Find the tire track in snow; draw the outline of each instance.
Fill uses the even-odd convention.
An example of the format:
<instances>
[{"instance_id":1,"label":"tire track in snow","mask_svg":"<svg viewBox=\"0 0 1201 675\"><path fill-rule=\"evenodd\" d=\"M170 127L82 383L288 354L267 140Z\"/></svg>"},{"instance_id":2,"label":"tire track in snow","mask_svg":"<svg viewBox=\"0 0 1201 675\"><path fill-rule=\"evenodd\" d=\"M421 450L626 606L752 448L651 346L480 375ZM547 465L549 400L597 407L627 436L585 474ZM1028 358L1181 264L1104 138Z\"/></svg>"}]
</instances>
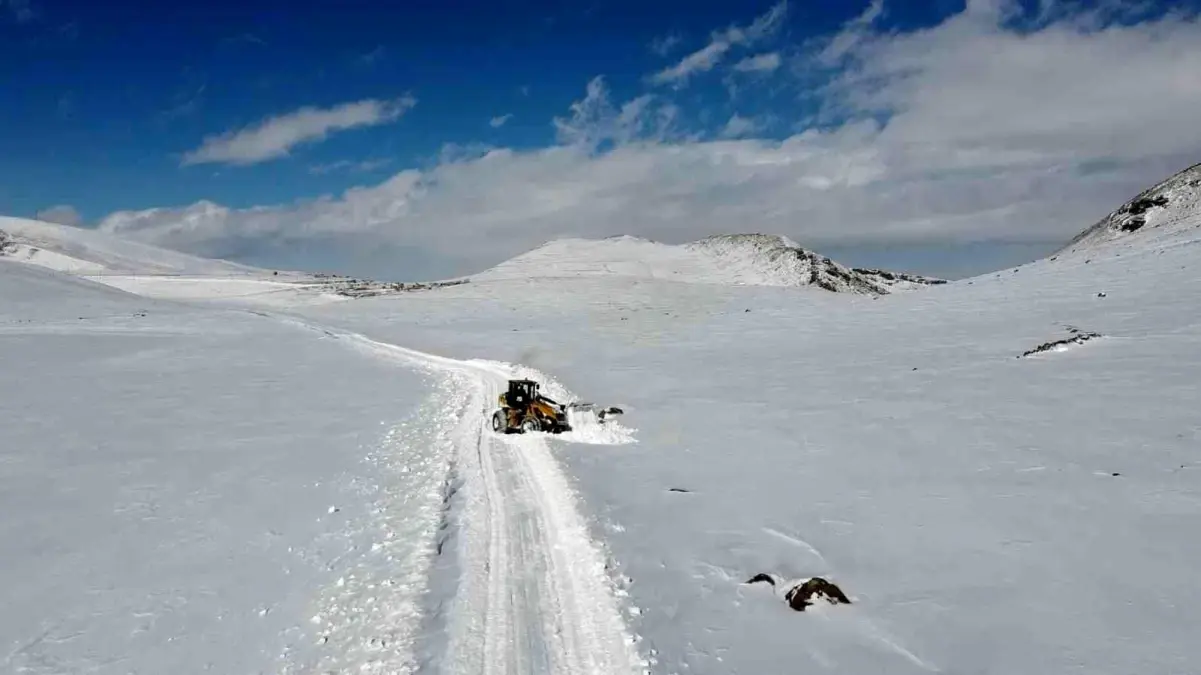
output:
<instances>
[{"instance_id":1,"label":"tire track in snow","mask_svg":"<svg viewBox=\"0 0 1201 675\"><path fill-rule=\"evenodd\" d=\"M463 485L464 505L455 519L458 575L451 601L432 610L441 614L433 623L446 629L445 643L415 671L453 675L514 675L519 674L610 675L644 672L647 664L637 652L606 573L604 557L593 544L568 481L541 435L498 436L486 424L500 394L515 371L507 364L481 360L461 361L424 353L290 317L273 315L276 319L318 331L370 355L425 370L435 370L470 387L471 392L453 432L458 476Z\"/></svg>"}]
</instances>

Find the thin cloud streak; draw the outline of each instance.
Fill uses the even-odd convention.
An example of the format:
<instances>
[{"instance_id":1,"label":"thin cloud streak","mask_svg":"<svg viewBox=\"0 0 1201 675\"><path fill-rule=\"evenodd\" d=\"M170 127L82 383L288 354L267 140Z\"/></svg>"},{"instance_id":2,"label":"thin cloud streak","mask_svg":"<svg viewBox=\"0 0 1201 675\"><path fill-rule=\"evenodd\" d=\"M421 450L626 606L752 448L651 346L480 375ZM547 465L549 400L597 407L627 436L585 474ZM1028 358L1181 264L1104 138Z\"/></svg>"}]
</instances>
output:
<instances>
[{"instance_id":1,"label":"thin cloud streak","mask_svg":"<svg viewBox=\"0 0 1201 675\"><path fill-rule=\"evenodd\" d=\"M687 55L674 65L658 72L651 76L650 81L655 84L671 84L682 87L693 75L710 71L720 63L732 49L738 46L752 46L771 36L780 28L788 8L787 0L782 0L761 16L757 18L747 27L732 26L724 30L713 33L708 44L704 47Z\"/></svg>"},{"instance_id":2,"label":"thin cloud streak","mask_svg":"<svg viewBox=\"0 0 1201 675\"><path fill-rule=\"evenodd\" d=\"M296 146L318 142L339 131L394 122L416 104L416 99L406 96L395 100L385 101L372 99L343 104L325 109L305 107L290 113L266 119L253 126L206 137L200 147L185 154L181 162L183 166L211 163L221 163L235 165L249 165L287 156Z\"/></svg>"}]
</instances>

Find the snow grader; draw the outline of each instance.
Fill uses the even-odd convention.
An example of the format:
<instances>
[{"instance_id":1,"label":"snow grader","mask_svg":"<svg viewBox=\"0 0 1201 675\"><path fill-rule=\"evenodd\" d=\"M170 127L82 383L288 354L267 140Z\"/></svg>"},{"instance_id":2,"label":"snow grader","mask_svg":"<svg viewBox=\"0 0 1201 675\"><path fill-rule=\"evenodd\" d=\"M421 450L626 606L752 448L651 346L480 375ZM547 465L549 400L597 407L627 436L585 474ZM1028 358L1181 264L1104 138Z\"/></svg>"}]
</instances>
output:
<instances>
[{"instance_id":1,"label":"snow grader","mask_svg":"<svg viewBox=\"0 0 1201 675\"><path fill-rule=\"evenodd\" d=\"M540 394L540 384L530 379L508 380L508 389L498 397L500 408L492 415L492 428L494 432L507 434L512 433L545 432L558 434L572 430L570 419L572 413L593 413L599 423L603 423L610 418L623 413L620 408L612 407L597 411L593 403L560 403Z\"/></svg>"}]
</instances>

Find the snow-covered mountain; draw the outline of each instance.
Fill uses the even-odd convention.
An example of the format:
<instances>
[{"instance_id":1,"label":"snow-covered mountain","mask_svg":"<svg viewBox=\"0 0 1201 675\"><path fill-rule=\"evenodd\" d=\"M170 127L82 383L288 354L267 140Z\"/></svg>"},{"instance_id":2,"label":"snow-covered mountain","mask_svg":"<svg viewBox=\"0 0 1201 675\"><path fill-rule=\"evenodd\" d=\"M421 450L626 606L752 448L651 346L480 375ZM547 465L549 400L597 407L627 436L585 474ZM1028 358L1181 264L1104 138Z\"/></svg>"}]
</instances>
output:
<instances>
[{"instance_id":1,"label":"snow-covered mountain","mask_svg":"<svg viewBox=\"0 0 1201 675\"><path fill-rule=\"evenodd\" d=\"M869 294L886 294L896 289L941 284L942 280L878 270L848 268L809 250L784 236L757 234L733 234L714 236L681 245L669 245L637 237L625 236L596 240L575 238L555 240L471 278L478 281L518 279L601 277L675 281L687 283L785 287L810 286L834 292Z\"/></svg>"},{"instance_id":2,"label":"snow-covered mountain","mask_svg":"<svg viewBox=\"0 0 1201 675\"><path fill-rule=\"evenodd\" d=\"M1201 238L1201 163L1184 170L1139 194L1091 227L1082 232L1056 254L1061 254L1102 250L1116 246L1139 247L1182 237Z\"/></svg>"},{"instance_id":3,"label":"snow-covered mountain","mask_svg":"<svg viewBox=\"0 0 1201 675\"><path fill-rule=\"evenodd\" d=\"M265 276L272 272L222 260L207 259L134 241L94 230L31 220L0 216L0 256L68 273L93 275L108 274L161 274Z\"/></svg>"}]
</instances>

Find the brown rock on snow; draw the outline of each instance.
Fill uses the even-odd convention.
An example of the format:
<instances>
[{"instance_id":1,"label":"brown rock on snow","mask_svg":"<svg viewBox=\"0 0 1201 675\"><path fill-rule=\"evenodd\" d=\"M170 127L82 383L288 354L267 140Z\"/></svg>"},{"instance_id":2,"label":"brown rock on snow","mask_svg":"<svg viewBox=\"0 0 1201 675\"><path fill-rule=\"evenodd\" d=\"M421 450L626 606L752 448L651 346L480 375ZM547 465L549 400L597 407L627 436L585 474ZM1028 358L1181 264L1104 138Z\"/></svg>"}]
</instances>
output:
<instances>
[{"instance_id":1,"label":"brown rock on snow","mask_svg":"<svg viewBox=\"0 0 1201 675\"><path fill-rule=\"evenodd\" d=\"M815 577L794 586L786 592L784 598L791 608L797 611L803 611L818 600L824 600L832 604L852 604L849 599L838 586L820 577ZM759 573L744 583L750 584L764 582L776 586L776 580L772 575Z\"/></svg>"},{"instance_id":2,"label":"brown rock on snow","mask_svg":"<svg viewBox=\"0 0 1201 675\"><path fill-rule=\"evenodd\" d=\"M797 611L802 611L816 600L824 599L832 604L850 604L850 601L838 586L821 578L815 577L791 589L786 593L785 598L791 608Z\"/></svg>"}]
</instances>

